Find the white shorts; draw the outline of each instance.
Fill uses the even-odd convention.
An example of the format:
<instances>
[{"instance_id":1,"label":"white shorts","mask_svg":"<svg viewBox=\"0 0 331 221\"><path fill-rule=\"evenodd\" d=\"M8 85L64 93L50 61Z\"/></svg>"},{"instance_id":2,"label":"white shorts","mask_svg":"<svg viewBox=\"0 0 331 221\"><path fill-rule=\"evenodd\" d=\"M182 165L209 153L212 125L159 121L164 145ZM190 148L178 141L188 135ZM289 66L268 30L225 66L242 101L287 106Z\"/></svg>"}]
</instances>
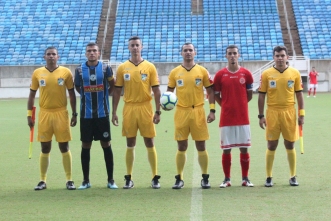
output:
<instances>
[{"instance_id":1,"label":"white shorts","mask_svg":"<svg viewBox=\"0 0 331 221\"><path fill-rule=\"evenodd\" d=\"M313 88L317 89L318 88L318 84L309 84L309 88Z\"/></svg>"},{"instance_id":2,"label":"white shorts","mask_svg":"<svg viewBox=\"0 0 331 221\"><path fill-rule=\"evenodd\" d=\"M251 140L250 125L242 125L238 126L228 126L220 127L220 135L221 139L220 144L221 149L243 148L250 148L251 146Z\"/></svg>"}]
</instances>

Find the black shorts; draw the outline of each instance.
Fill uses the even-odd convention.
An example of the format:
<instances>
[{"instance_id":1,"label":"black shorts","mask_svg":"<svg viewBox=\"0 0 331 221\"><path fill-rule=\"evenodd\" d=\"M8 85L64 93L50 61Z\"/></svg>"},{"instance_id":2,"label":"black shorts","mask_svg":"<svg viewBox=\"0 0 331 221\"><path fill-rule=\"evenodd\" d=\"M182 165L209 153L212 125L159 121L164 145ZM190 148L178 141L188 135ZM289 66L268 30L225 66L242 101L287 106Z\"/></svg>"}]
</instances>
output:
<instances>
[{"instance_id":1,"label":"black shorts","mask_svg":"<svg viewBox=\"0 0 331 221\"><path fill-rule=\"evenodd\" d=\"M90 119L80 118L80 123L81 141L84 142L91 142L94 140L106 141L106 142L111 140L110 127L110 122L109 117L104 117L102 118L94 118Z\"/></svg>"}]
</instances>

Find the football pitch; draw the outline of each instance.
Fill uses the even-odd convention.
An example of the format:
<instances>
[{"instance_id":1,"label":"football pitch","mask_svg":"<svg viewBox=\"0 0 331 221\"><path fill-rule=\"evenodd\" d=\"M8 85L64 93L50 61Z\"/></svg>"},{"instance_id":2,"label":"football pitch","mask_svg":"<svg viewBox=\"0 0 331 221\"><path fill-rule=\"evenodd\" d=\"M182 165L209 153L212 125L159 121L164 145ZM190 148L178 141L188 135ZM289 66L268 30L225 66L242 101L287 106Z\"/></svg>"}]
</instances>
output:
<instances>
[{"instance_id":1,"label":"football pitch","mask_svg":"<svg viewBox=\"0 0 331 221\"><path fill-rule=\"evenodd\" d=\"M126 172L125 159L125 138L121 136L121 127L112 126L112 146L115 161L114 178L120 189L114 190L106 189L107 179L103 154L99 142L94 142L91 151L90 173L91 189L70 191L65 189L65 176L62 165L62 157L54 139L47 181L48 189L41 191L33 191L34 186L39 182L39 162L40 144L35 140L32 159L28 159L29 133L26 117L27 99L0 99L0 138L1 142L0 155L0 220L149 220L280 220L329 220L331 216L330 204L331 192L330 178L331 164L330 150L331 140L331 128L330 123L331 93L318 93L316 98L304 96L306 112L303 137L305 153L301 156L298 141L296 142L297 162L297 179L300 184L297 188L289 186L289 169L282 137L280 140L274 163L273 175L274 187L270 188L264 187L265 177L265 152L266 148L265 133L258 124L257 94L253 94L253 98L249 105L252 137L251 160L249 177L255 188L241 187L241 174L238 149L232 150L231 187L220 189L219 186L224 177L221 164L221 151L219 147L219 131L218 126L220 107L216 108L217 120L209 125L210 139L206 142L209 155L209 169L211 189L200 189L201 174L197 159L197 152L190 138L184 174L185 187L179 190L171 189L176 174L175 157L177 146L174 140L173 111L162 112L161 121L156 127L157 133L155 140L157 151L161 189L150 189L151 173L142 137L138 136L137 141L133 174L134 188L128 190L122 189ZM73 179L77 188L82 182L80 158L79 124L72 129L73 140L69 143L73 158ZM121 123L122 117L121 112L123 103L119 104L118 115ZM38 100L36 100L37 114L39 110ZM209 107L205 102L206 111Z\"/></svg>"}]
</instances>

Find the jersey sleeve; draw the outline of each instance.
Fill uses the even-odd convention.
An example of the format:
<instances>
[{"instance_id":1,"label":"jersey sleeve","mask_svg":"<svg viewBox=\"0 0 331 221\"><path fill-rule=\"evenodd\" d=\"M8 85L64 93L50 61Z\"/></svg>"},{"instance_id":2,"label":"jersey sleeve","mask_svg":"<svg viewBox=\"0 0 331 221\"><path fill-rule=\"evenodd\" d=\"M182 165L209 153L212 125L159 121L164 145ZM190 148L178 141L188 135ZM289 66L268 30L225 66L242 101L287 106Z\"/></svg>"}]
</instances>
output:
<instances>
[{"instance_id":1,"label":"jersey sleeve","mask_svg":"<svg viewBox=\"0 0 331 221\"><path fill-rule=\"evenodd\" d=\"M152 63L150 66L150 82L151 86L156 86L160 85L158 74L156 68Z\"/></svg>"},{"instance_id":2,"label":"jersey sleeve","mask_svg":"<svg viewBox=\"0 0 331 221\"><path fill-rule=\"evenodd\" d=\"M171 88L175 88L176 86L175 76L175 72L173 71L171 71L168 77L168 87Z\"/></svg>"},{"instance_id":3,"label":"jersey sleeve","mask_svg":"<svg viewBox=\"0 0 331 221\"><path fill-rule=\"evenodd\" d=\"M221 72L219 71L215 74L213 82L214 88L213 86L214 90L215 91L220 92L221 90Z\"/></svg>"},{"instance_id":4,"label":"jersey sleeve","mask_svg":"<svg viewBox=\"0 0 331 221\"><path fill-rule=\"evenodd\" d=\"M258 91L262 93L266 93L267 92L267 88L268 84L266 83L268 83L267 74L268 73L264 72L261 74L260 81L260 85Z\"/></svg>"},{"instance_id":5,"label":"jersey sleeve","mask_svg":"<svg viewBox=\"0 0 331 221\"><path fill-rule=\"evenodd\" d=\"M250 71L247 70L246 73L246 89L252 89L253 87L253 80L254 82L253 77Z\"/></svg>"},{"instance_id":6,"label":"jersey sleeve","mask_svg":"<svg viewBox=\"0 0 331 221\"><path fill-rule=\"evenodd\" d=\"M31 82L30 89L36 91L37 91L39 87L39 82L38 80L36 71L34 72L33 73L31 78Z\"/></svg>"},{"instance_id":7,"label":"jersey sleeve","mask_svg":"<svg viewBox=\"0 0 331 221\"><path fill-rule=\"evenodd\" d=\"M106 76L108 81L110 81L114 79L113 74L112 68L108 65L107 64L106 72Z\"/></svg>"},{"instance_id":8,"label":"jersey sleeve","mask_svg":"<svg viewBox=\"0 0 331 221\"><path fill-rule=\"evenodd\" d=\"M204 87L207 88L213 85L213 81L207 69L206 69L202 67L204 75L203 80Z\"/></svg>"},{"instance_id":9,"label":"jersey sleeve","mask_svg":"<svg viewBox=\"0 0 331 221\"><path fill-rule=\"evenodd\" d=\"M66 76L65 83L68 90L70 90L74 88L74 81L73 76L70 70L68 68L66 71Z\"/></svg>"},{"instance_id":10,"label":"jersey sleeve","mask_svg":"<svg viewBox=\"0 0 331 221\"><path fill-rule=\"evenodd\" d=\"M80 67L77 67L75 70L74 84L76 87L80 87L81 85L80 86L81 81L80 80L80 75L81 71L80 73Z\"/></svg>"},{"instance_id":11,"label":"jersey sleeve","mask_svg":"<svg viewBox=\"0 0 331 221\"><path fill-rule=\"evenodd\" d=\"M301 91L303 90L302 83L302 81L301 76L299 70L297 73L297 76L295 80L295 86L294 84L295 90L296 92Z\"/></svg>"},{"instance_id":12,"label":"jersey sleeve","mask_svg":"<svg viewBox=\"0 0 331 221\"><path fill-rule=\"evenodd\" d=\"M115 87L123 87L124 85L123 73L124 69L124 65L120 65L117 70L116 75Z\"/></svg>"}]
</instances>

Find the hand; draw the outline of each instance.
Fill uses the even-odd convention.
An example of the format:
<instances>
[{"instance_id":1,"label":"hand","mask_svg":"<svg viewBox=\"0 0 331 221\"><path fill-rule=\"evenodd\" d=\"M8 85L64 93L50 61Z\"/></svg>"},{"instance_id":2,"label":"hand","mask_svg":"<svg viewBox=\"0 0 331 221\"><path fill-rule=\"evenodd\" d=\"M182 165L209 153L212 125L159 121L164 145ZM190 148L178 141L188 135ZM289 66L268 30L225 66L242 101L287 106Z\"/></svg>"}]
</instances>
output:
<instances>
[{"instance_id":1,"label":"hand","mask_svg":"<svg viewBox=\"0 0 331 221\"><path fill-rule=\"evenodd\" d=\"M263 117L259 120L259 124L262 129L265 129L266 125L266 121L264 117Z\"/></svg>"},{"instance_id":2,"label":"hand","mask_svg":"<svg viewBox=\"0 0 331 221\"><path fill-rule=\"evenodd\" d=\"M207 123L210 123L214 121L215 119L215 113L211 112L210 112L207 118Z\"/></svg>"},{"instance_id":3,"label":"hand","mask_svg":"<svg viewBox=\"0 0 331 221\"><path fill-rule=\"evenodd\" d=\"M118 126L118 118L116 114L113 114L112 117L112 122L114 126Z\"/></svg>"},{"instance_id":4,"label":"hand","mask_svg":"<svg viewBox=\"0 0 331 221\"><path fill-rule=\"evenodd\" d=\"M70 126L72 127L76 126L77 122L77 116L72 116Z\"/></svg>"},{"instance_id":5,"label":"hand","mask_svg":"<svg viewBox=\"0 0 331 221\"><path fill-rule=\"evenodd\" d=\"M304 123L304 116L299 116L298 121L298 125L303 125Z\"/></svg>"},{"instance_id":6,"label":"hand","mask_svg":"<svg viewBox=\"0 0 331 221\"><path fill-rule=\"evenodd\" d=\"M170 111L172 109L168 109L164 107L161 105L159 106L163 109L162 110L166 111Z\"/></svg>"},{"instance_id":7,"label":"hand","mask_svg":"<svg viewBox=\"0 0 331 221\"><path fill-rule=\"evenodd\" d=\"M34 127L35 122L33 121L31 116L29 116L27 117L28 125L30 128L30 129Z\"/></svg>"},{"instance_id":8,"label":"hand","mask_svg":"<svg viewBox=\"0 0 331 221\"><path fill-rule=\"evenodd\" d=\"M156 114L154 114L153 121L154 124L158 124L160 121L160 115Z\"/></svg>"}]
</instances>

